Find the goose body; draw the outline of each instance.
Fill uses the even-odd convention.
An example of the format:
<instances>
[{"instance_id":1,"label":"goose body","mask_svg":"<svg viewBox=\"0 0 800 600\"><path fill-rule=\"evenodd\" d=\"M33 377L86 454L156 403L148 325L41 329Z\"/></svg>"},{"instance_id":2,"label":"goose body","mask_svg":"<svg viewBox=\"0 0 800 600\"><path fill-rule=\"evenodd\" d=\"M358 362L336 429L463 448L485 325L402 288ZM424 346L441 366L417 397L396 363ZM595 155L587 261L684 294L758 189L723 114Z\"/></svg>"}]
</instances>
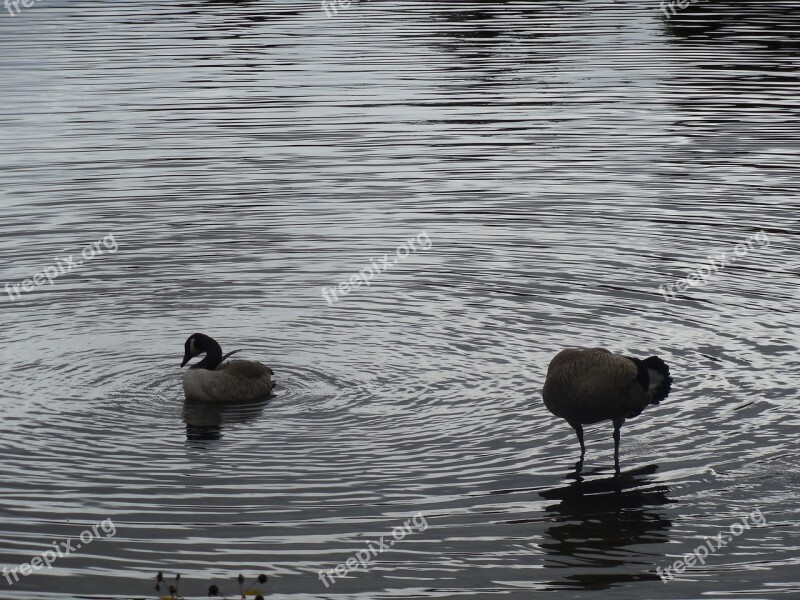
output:
<instances>
[{"instance_id":1,"label":"goose body","mask_svg":"<svg viewBox=\"0 0 800 600\"><path fill-rule=\"evenodd\" d=\"M619 448L620 428L626 419L636 417L650 404L657 404L669 394L672 381L668 366L656 355L643 360L613 354L602 348L567 349L558 353L551 361L542 393L545 405L551 413L566 420L575 430L581 446L581 455L578 467L582 465L585 450L582 426L610 419L614 425L615 455L615 467L619 470Z\"/></svg>"},{"instance_id":2,"label":"goose body","mask_svg":"<svg viewBox=\"0 0 800 600\"><path fill-rule=\"evenodd\" d=\"M184 373L183 384L186 400L220 403L252 402L270 397L275 384L272 379L273 371L259 362L247 360L234 360L222 362L238 350L223 356L220 345L212 338L203 334L195 333L186 340L184 357L181 367L185 366L190 359L205 352L204 359L192 366Z\"/></svg>"}]
</instances>

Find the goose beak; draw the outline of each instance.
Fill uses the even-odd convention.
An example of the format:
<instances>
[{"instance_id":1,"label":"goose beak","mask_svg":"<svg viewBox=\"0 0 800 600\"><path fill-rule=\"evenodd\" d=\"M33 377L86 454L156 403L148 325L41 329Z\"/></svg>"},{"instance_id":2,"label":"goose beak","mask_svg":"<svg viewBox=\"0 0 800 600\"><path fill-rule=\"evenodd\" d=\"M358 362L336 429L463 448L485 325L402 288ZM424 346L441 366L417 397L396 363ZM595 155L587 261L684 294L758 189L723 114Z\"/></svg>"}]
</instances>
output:
<instances>
[{"instance_id":1,"label":"goose beak","mask_svg":"<svg viewBox=\"0 0 800 600\"><path fill-rule=\"evenodd\" d=\"M191 358L192 357L187 354L186 353L181 364L181 368L185 366Z\"/></svg>"}]
</instances>

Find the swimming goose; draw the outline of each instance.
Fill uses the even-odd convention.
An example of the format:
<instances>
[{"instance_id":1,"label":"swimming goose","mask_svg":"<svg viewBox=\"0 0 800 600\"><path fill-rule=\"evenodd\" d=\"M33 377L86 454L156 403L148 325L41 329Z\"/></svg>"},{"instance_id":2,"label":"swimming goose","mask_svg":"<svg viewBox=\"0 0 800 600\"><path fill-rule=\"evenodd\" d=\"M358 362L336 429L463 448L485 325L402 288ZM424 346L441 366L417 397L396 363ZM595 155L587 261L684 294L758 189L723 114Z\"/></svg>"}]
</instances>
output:
<instances>
[{"instance_id":1,"label":"swimming goose","mask_svg":"<svg viewBox=\"0 0 800 600\"><path fill-rule=\"evenodd\" d=\"M271 378L273 371L259 362L246 360L233 360L223 363L224 360L240 350L236 350L223 356L220 345L212 338L201 333L195 333L185 341L185 352L181 368L192 358L205 352L205 357L184 373L183 384L186 399L207 402L229 403L234 402L250 402L269 397L275 384Z\"/></svg>"},{"instance_id":2,"label":"swimming goose","mask_svg":"<svg viewBox=\"0 0 800 600\"><path fill-rule=\"evenodd\" d=\"M616 355L602 348L567 349L558 353L550 363L542 393L545 405L551 413L566 420L575 429L581 448L581 455L576 467L581 468L585 453L585 449L582 425L612 420L614 425L615 467L619 473L619 451L620 429L626 418L637 417L648 404L657 404L670 393L672 381L668 365L656 355L643 360Z\"/></svg>"}]
</instances>

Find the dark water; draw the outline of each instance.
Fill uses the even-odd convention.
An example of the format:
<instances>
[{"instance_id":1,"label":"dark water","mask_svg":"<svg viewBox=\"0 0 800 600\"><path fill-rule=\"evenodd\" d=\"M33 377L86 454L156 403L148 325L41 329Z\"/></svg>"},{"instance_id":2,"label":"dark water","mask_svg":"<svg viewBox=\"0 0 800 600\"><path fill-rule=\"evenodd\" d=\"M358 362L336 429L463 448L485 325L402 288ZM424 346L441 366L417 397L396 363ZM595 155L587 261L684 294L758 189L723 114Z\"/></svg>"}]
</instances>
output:
<instances>
[{"instance_id":1,"label":"dark water","mask_svg":"<svg viewBox=\"0 0 800 600\"><path fill-rule=\"evenodd\" d=\"M665 20L655 1L359 2L330 19L315 2L72 2L41 0L15 17L0 15L0 75L4 102L0 120L0 285L20 283L110 234L117 246L15 300L2 291L0 398L0 563L9 569L109 518L117 531L10 585L0 576L1 598L152 597L154 572L183 573L182 593L202 598L213 579L235 594L235 575L266 572L273 598L699 598L788 598L800 596L798 511L798 206L800 13L795 2L705 2ZM540 392L548 361L560 348L585 345L668 360L676 379L671 396L623 428L621 478L613 478L611 425L592 426L582 480L571 471L579 449L570 428L543 409ZM199 330L275 368L277 396L266 405L223 409L184 406L179 365L187 335ZM318 577L421 512L426 523L362 569L326 588ZM431 242L330 306L321 293L424 232ZM758 509L765 519L666 585L656 573ZM659 290L758 233L767 240L668 303Z\"/></svg>"}]
</instances>

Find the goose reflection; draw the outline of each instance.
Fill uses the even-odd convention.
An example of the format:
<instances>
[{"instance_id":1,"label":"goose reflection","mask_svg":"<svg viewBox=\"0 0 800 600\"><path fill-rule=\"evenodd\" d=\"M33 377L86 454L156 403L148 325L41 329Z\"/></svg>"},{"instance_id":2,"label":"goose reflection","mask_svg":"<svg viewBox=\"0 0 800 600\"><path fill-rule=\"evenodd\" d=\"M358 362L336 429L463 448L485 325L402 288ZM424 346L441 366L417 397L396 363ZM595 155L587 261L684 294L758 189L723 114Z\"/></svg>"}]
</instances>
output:
<instances>
[{"instance_id":1,"label":"goose reflection","mask_svg":"<svg viewBox=\"0 0 800 600\"><path fill-rule=\"evenodd\" d=\"M228 425L248 423L261 416L268 401L246 404L229 405L188 401L184 402L183 417L186 427L187 442L207 442L221 439L224 427Z\"/></svg>"},{"instance_id":2,"label":"goose reflection","mask_svg":"<svg viewBox=\"0 0 800 600\"><path fill-rule=\"evenodd\" d=\"M651 465L606 478L587 481L577 473L570 475L574 480L568 485L541 492L541 497L557 502L547 507L548 518L553 524L544 531L545 539L540 547L547 553L544 564L547 573L562 571L564 577L547 585L552 588L606 589L623 582L659 579L652 565L665 554L661 546L668 541L667 533L673 524L656 508L671 502L667 496L668 489L647 479L659 468Z\"/></svg>"}]
</instances>

